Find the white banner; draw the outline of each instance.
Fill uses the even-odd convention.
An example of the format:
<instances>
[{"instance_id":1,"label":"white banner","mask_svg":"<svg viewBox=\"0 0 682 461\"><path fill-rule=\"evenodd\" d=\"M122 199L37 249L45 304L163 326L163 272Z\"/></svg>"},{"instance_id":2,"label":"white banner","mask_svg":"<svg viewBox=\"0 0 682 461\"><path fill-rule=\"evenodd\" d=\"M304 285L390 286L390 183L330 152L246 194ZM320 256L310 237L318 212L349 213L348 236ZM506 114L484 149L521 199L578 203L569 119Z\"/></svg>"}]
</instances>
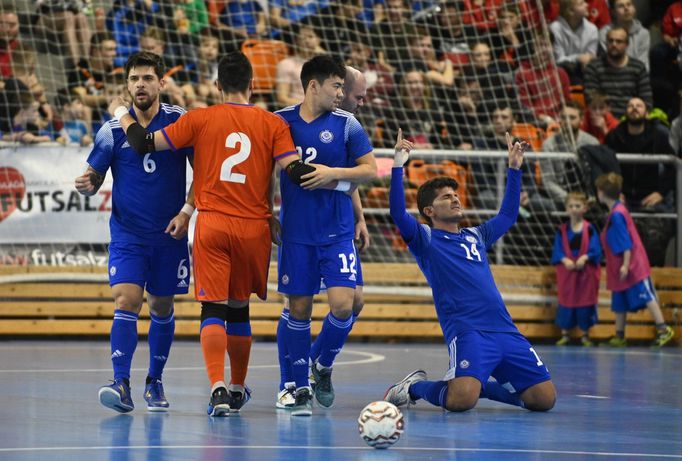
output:
<instances>
[{"instance_id":1,"label":"white banner","mask_svg":"<svg viewBox=\"0 0 682 461\"><path fill-rule=\"evenodd\" d=\"M101 244L110 242L109 221L111 213L111 195L112 179L109 171L104 183L96 195L86 198L74 189L74 179L87 169L86 159L90 152L89 148L54 146L34 146L36 147L0 148L0 244L39 243L70 243ZM188 167L188 187L191 180L192 170Z\"/></svg>"}]
</instances>

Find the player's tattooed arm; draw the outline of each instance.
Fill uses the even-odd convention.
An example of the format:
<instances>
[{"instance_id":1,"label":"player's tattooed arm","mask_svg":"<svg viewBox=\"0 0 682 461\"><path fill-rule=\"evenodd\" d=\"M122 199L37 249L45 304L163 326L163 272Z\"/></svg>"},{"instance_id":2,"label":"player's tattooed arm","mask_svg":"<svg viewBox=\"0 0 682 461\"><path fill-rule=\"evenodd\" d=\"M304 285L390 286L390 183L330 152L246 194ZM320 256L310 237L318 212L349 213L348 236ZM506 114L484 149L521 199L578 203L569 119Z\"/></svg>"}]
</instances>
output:
<instances>
[{"instance_id":1,"label":"player's tattooed arm","mask_svg":"<svg viewBox=\"0 0 682 461\"><path fill-rule=\"evenodd\" d=\"M89 196L96 194L103 183L106 175L99 173L90 166L88 168L84 174L75 179L75 187L78 192L84 195Z\"/></svg>"}]
</instances>

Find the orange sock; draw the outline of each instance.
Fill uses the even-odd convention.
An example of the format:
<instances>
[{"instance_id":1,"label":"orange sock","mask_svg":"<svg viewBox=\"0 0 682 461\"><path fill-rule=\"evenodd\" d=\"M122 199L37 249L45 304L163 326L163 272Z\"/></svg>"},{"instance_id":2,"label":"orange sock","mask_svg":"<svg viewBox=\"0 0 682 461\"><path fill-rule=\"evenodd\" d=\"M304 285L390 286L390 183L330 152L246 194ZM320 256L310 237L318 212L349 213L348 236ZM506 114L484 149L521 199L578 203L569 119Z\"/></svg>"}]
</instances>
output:
<instances>
[{"instance_id":1,"label":"orange sock","mask_svg":"<svg viewBox=\"0 0 682 461\"><path fill-rule=\"evenodd\" d=\"M231 383L244 386L248 368L252 340L252 336L245 336L227 335L227 351L230 357L231 379Z\"/></svg>"},{"instance_id":2,"label":"orange sock","mask_svg":"<svg viewBox=\"0 0 682 461\"><path fill-rule=\"evenodd\" d=\"M224 381L225 351L227 344L227 337L225 329L223 325L213 324L204 326L201 330L200 335L201 345L207 372L211 385L219 381Z\"/></svg>"}]
</instances>

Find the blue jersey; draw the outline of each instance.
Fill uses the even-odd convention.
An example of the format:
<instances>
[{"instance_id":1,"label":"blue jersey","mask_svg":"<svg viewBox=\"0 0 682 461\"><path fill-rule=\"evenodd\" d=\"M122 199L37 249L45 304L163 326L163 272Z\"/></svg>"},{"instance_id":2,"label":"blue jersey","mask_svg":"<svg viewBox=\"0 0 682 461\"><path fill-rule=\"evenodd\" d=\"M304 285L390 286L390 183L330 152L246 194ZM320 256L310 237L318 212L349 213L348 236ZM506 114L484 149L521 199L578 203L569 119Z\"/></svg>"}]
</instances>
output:
<instances>
[{"instance_id":1,"label":"blue jersey","mask_svg":"<svg viewBox=\"0 0 682 461\"><path fill-rule=\"evenodd\" d=\"M112 213L110 221L111 241L118 243L131 243L158 246L179 244L177 240L164 232L171 219L176 216L185 202L187 157L192 155L192 149L185 149L177 152L163 151L139 155L129 144L125 133L117 120L110 120L101 127L96 136L94 147L87 160L88 164L100 174L105 174L110 167L113 179L112 202ZM161 104L159 112L146 129L150 132L158 130L176 121L186 111L178 106ZM130 114L135 118L135 112L131 109Z\"/></svg>"},{"instance_id":2,"label":"blue jersey","mask_svg":"<svg viewBox=\"0 0 682 461\"><path fill-rule=\"evenodd\" d=\"M627 223L625 218L620 212L614 212L611 217L609 227L606 234L606 241L614 254L619 255L628 250L632 250L633 246L632 240L628 231Z\"/></svg>"},{"instance_id":3,"label":"blue jersey","mask_svg":"<svg viewBox=\"0 0 682 461\"><path fill-rule=\"evenodd\" d=\"M595 264L600 264L602 257L602 251L599 234L594 225L590 223L588 228L589 234L589 242L587 254L589 261ZM550 264L554 265L559 264L565 255L563 247L561 229L556 234ZM577 257L580 249L582 236L582 232L574 233L569 223L567 226L567 236L572 252L572 257Z\"/></svg>"},{"instance_id":4,"label":"blue jersey","mask_svg":"<svg viewBox=\"0 0 682 461\"><path fill-rule=\"evenodd\" d=\"M402 179L403 168L392 168L390 203L391 214L409 248L432 289L434 303L445 338L453 338L464 331L518 332L497 288L487 258L487 251L515 222L518 214L521 185L521 171L509 168L509 177L503 202L498 215L476 227L462 229L457 234L420 224L406 212Z\"/></svg>"},{"instance_id":5,"label":"blue jersey","mask_svg":"<svg viewBox=\"0 0 682 461\"><path fill-rule=\"evenodd\" d=\"M280 176L280 185L282 202L280 216L282 227L282 241L286 242L313 245L324 245L354 238L354 217L351 197L344 192L322 189L307 191L295 185L283 170ZM338 110L323 114L309 124L299 116L300 105L285 108L276 112L289 124L294 144L305 163L315 163L335 167L350 168L357 165L357 159L372 152L372 147L367 134L354 116L346 111Z\"/></svg>"}]
</instances>

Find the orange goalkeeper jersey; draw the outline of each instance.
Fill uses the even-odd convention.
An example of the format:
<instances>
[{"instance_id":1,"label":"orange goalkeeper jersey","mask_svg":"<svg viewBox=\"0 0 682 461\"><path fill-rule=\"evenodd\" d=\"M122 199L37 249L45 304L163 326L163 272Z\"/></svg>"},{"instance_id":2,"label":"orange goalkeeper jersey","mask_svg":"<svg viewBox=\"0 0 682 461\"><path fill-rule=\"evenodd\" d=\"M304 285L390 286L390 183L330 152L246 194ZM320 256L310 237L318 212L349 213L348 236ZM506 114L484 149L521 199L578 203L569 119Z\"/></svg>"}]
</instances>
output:
<instances>
[{"instance_id":1,"label":"orange goalkeeper jersey","mask_svg":"<svg viewBox=\"0 0 682 461\"><path fill-rule=\"evenodd\" d=\"M226 103L188 112L174 123L161 130L173 150L188 146L194 146L194 175L195 207L202 211L212 211L244 218L261 219L269 217L269 189L274 163L278 158L297 153L287 123L278 116L256 106Z\"/></svg>"}]
</instances>

